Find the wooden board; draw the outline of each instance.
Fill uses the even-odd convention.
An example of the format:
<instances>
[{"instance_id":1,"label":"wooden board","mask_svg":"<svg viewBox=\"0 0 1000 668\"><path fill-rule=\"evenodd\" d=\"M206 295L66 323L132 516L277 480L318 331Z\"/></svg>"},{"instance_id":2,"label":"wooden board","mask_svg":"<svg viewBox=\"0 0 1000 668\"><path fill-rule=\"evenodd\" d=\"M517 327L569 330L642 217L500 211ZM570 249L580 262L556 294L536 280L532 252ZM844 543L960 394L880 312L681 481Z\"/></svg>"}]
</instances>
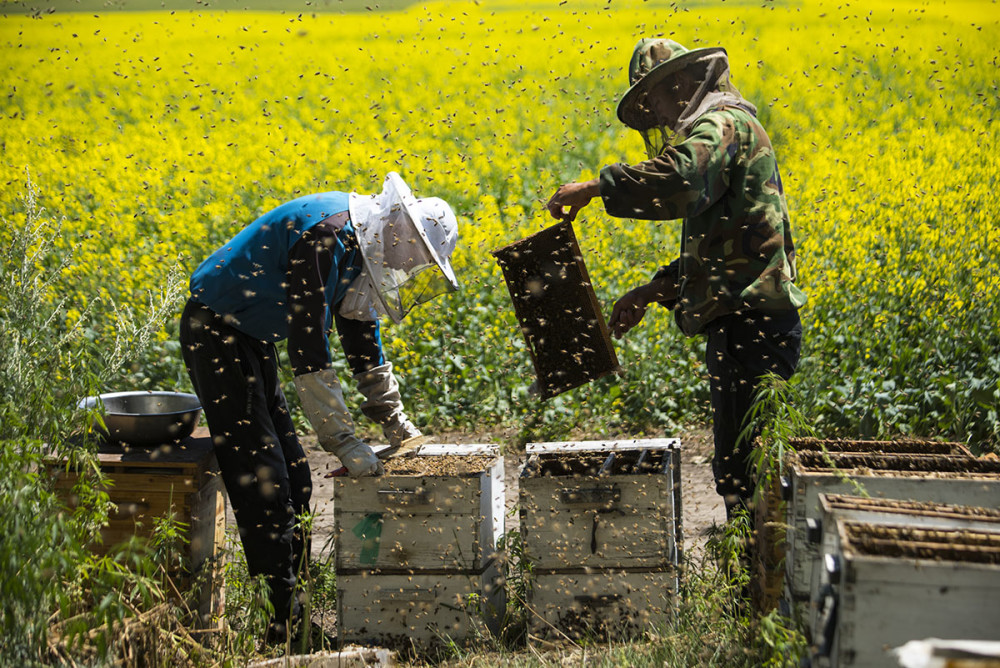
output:
<instances>
[{"instance_id":1,"label":"wooden board","mask_svg":"<svg viewBox=\"0 0 1000 668\"><path fill-rule=\"evenodd\" d=\"M817 451L895 454L940 454L972 456L969 448L962 443L933 441L924 439L904 439L882 440L858 439L827 439L806 437L789 439L789 447L798 452Z\"/></svg>"},{"instance_id":2,"label":"wooden board","mask_svg":"<svg viewBox=\"0 0 1000 668\"><path fill-rule=\"evenodd\" d=\"M620 369L619 363L610 339L603 313L592 286L571 222L562 222L510 245L492 252L501 268L533 363L541 396L547 399Z\"/></svg>"},{"instance_id":3,"label":"wooden board","mask_svg":"<svg viewBox=\"0 0 1000 668\"><path fill-rule=\"evenodd\" d=\"M574 572L537 572L532 575L528 605L530 638L583 638L598 641L612 641L634 638L648 630L661 630L673 613L676 603L677 571L672 569L645 571Z\"/></svg>"},{"instance_id":4,"label":"wooden board","mask_svg":"<svg viewBox=\"0 0 1000 668\"><path fill-rule=\"evenodd\" d=\"M564 454L576 452L580 453L637 451L642 449L653 450L679 450L681 446L680 440L676 438L663 438L659 439L621 439L545 442L530 443L526 444L526 454Z\"/></svg>"},{"instance_id":5,"label":"wooden board","mask_svg":"<svg viewBox=\"0 0 1000 668\"><path fill-rule=\"evenodd\" d=\"M348 643L371 644L397 649L439 647L451 641L461 645L486 633L499 634L506 603L506 596L498 562L492 561L480 572L459 572L402 574L361 572L337 574L338 640L342 645Z\"/></svg>"},{"instance_id":6,"label":"wooden board","mask_svg":"<svg viewBox=\"0 0 1000 668\"><path fill-rule=\"evenodd\" d=\"M172 574L181 591L194 591L198 627L205 628L219 624L224 608L223 550L226 524L226 499L210 438L186 438L178 444L153 448L126 448L105 445L98 453L99 467L110 483L105 490L117 508L110 515L108 524L101 528L102 543L91 546L95 553L104 554L113 546L137 536L144 538L151 536L157 519L173 514L177 522L187 525L187 570ZM79 476L63 462L50 458L47 463L49 472L55 479L54 488L69 508L77 505L73 490Z\"/></svg>"},{"instance_id":7,"label":"wooden board","mask_svg":"<svg viewBox=\"0 0 1000 668\"><path fill-rule=\"evenodd\" d=\"M472 570L481 569L496 556L496 544L504 530L504 466L496 446L487 447L454 448L425 446L416 457L423 458L451 457L464 453L476 456L490 455L487 466L474 475L387 475L371 478L334 478L334 539L335 567L338 573L367 571Z\"/></svg>"}]
</instances>

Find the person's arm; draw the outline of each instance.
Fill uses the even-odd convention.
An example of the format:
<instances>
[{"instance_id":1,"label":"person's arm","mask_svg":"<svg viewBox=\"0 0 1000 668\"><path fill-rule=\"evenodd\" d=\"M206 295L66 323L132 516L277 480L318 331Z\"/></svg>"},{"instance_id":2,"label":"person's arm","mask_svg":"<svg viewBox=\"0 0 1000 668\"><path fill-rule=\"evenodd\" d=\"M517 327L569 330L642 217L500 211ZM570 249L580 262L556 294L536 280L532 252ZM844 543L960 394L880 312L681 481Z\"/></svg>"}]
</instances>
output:
<instances>
[{"instance_id":1,"label":"person's arm","mask_svg":"<svg viewBox=\"0 0 1000 668\"><path fill-rule=\"evenodd\" d=\"M735 118L730 111L708 113L700 119L684 141L674 146L667 146L658 157L634 165L616 164L605 166L599 174L599 190L607 213L612 216L650 220L671 220L696 216L720 199L728 189L730 167L741 152Z\"/></svg>"},{"instance_id":2,"label":"person's arm","mask_svg":"<svg viewBox=\"0 0 1000 668\"><path fill-rule=\"evenodd\" d=\"M563 184L550 199L546 206L551 215L557 219L572 222L581 208L587 205L592 199L600 194L600 189L598 179L593 179L588 181ZM564 210L568 207L568 211Z\"/></svg>"},{"instance_id":3,"label":"person's arm","mask_svg":"<svg viewBox=\"0 0 1000 668\"><path fill-rule=\"evenodd\" d=\"M325 291L328 278L334 266L334 248L336 244L336 230L322 222L308 230L295 242L289 252L289 266L287 278L287 293L289 309L288 350L291 365L296 376L329 368L331 363L326 327L328 306Z\"/></svg>"},{"instance_id":4,"label":"person's arm","mask_svg":"<svg viewBox=\"0 0 1000 668\"><path fill-rule=\"evenodd\" d=\"M289 325L288 350L295 377L295 387L304 411L317 435L319 446L338 457L351 476L380 475L384 468L371 448L356 436L353 421L346 404L336 371L332 369L326 328L328 307L325 291L331 272L336 271L337 227L331 217L308 230L290 249L287 293L290 321Z\"/></svg>"}]
</instances>

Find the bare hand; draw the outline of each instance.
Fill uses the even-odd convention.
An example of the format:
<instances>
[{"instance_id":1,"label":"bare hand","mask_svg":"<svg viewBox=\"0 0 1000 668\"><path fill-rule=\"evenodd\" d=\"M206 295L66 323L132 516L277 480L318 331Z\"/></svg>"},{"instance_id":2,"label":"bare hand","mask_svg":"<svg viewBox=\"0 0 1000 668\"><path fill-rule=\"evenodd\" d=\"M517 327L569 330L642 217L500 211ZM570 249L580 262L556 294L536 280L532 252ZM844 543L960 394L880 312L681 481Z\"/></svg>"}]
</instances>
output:
<instances>
[{"instance_id":1,"label":"bare hand","mask_svg":"<svg viewBox=\"0 0 1000 668\"><path fill-rule=\"evenodd\" d=\"M546 205L549 212L555 219L572 222L581 208L587 205L593 198L599 194L599 183L596 178L590 181L570 183L562 185L550 199ZM567 206L569 210L565 211Z\"/></svg>"},{"instance_id":2,"label":"bare hand","mask_svg":"<svg viewBox=\"0 0 1000 668\"><path fill-rule=\"evenodd\" d=\"M643 286L632 290L618 300L614 305L609 321L609 325L612 335L617 339L621 339L623 335L638 324L643 318L647 309L648 303L643 292Z\"/></svg>"}]
</instances>

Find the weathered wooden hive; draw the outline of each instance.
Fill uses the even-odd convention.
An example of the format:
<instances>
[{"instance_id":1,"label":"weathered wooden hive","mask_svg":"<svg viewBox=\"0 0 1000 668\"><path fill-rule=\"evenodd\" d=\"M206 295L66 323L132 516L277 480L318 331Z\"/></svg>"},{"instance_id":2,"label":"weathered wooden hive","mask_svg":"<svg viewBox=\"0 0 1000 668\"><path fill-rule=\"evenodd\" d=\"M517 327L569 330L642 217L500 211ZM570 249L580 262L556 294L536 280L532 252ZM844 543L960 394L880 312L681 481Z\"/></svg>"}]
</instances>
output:
<instances>
[{"instance_id":1,"label":"weathered wooden hive","mask_svg":"<svg viewBox=\"0 0 1000 668\"><path fill-rule=\"evenodd\" d=\"M636 635L651 626L662 625L668 618L676 599L682 546L679 441L675 439L640 440L529 444L520 479L519 495L524 557L531 565L528 592L529 632L532 637L561 636L615 639Z\"/></svg>"},{"instance_id":2,"label":"weathered wooden hive","mask_svg":"<svg viewBox=\"0 0 1000 668\"><path fill-rule=\"evenodd\" d=\"M339 641L402 648L427 648L446 642L464 643L487 631L498 634L506 602L500 562L496 553L497 542L504 530L504 460L494 445L424 445L415 457L390 459L386 463L386 474L376 478L334 478L334 547L337 588Z\"/></svg>"},{"instance_id":3,"label":"weathered wooden hive","mask_svg":"<svg viewBox=\"0 0 1000 668\"><path fill-rule=\"evenodd\" d=\"M809 523L818 519L821 509L819 498L821 494L851 494L890 499L920 501L992 508L1000 508L1000 461L979 459L962 454L924 454L802 451L789 455L786 468L789 493L786 518L789 529L785 537L785 567L787 592L793 602L808 602L813 569L820 555L818 546L808 540Z\"/></svg>"},{"instance_id":4,"label":"weathered wooden hive","mask_svg":"<svg viewBox=\"0 0 1000 668\"><path fill-rule=\"evenodd\" d=\"M97 455L99 465L109 484L105 491L117 508L101 531L102 543L91 546L95 553L104 554L108 548L134 537L149 538L153 533L158 519L172 516L182 527L187 540L183 568L170 574L179 590L194 599L192 624L201 628L219 627L223 622L225 595L223 584L224 550L226 515L226 496L210 438L190 436L176 442L147 447L133 447L101 442ZM71 508L78 503L72 492L79 476L63 461L49 460L49 471L56 479L55 490Z\"/></svg>"},{"instance_id":5,"label":"weathered wooden hive","mask_svg":"<svg viewBox=\"0 0 1000 668\"><path fill-rule=\"evenodd\" d=\"M922 529L934 529L980 531L1000 534L1000 509L927 502L907 501L891 499L877 499L848 495L820 494L819 501L821 510L819 520L808 522L807 539L819 548L820 558L813 570L810 591L810 610L806 622L812 637L819 639L822 635L820 611L822 607L824 596L820 594L821 588L829 584L825 581L823 564L826 556L839 554L840 546L837 522L842 520L875 525L894 525Z\"/></svg>"},{"instance_id":6,"label":"weathered wooden hive","mask_svg":"<svg viewBox=\"0 0 1000 668\"><path fill-rule=\"evenodd\" d=\"M813 640L815 651L812 664L818 668L843 666L874 668L897 664L887 652L912 640L931 638L951 638L967 640L996 640L1000 608L1000 533L967 529L938 529L872 524L838 518L835 523L838 547L826 555L821 606Z\"/></svg>"}]
</instances>

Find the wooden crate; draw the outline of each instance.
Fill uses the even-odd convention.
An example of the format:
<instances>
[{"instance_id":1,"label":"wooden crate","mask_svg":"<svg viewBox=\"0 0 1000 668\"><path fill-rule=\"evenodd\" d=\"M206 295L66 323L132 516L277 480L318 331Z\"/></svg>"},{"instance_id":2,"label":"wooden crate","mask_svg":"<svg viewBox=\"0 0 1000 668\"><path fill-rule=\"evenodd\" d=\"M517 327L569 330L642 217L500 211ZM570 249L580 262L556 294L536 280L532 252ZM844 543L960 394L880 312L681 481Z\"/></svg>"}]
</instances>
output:
<instances>
[{"instance_id":1,"label":"wooden crate","mask_svg":"<svg viewBox=\"0 0 1000 668\"><path fill-rule=\"evenodd\" d=\"M645 570L632 569L616 571L568 572L533 572L529 594L529 635L540 639L581 638L600 641L613 641L637 637L646 631L662 629L669 619L676 604L677 571L673 569Z\"/></svg>"},{"instance_id":2,"label":"wooden crate","mask_svg":"<svg viewBox=\"0 0 1000 668\"><path fill-rule=\"evenodd\" d=\"M594 441L528 444L527 460L521 472L519 490L521 528L525 557L535 569L621 568L678 568L682 546L680 496L679 442L675 439ZM613 456L606 469L601 468Z\"/></svg>"},{"instance_id":3,"label":"wooden crate","mask_svg":"<svg viewBox=\"0 0 1000 668\"><path fill-rule=\"evenodd\" d=\"M101 530L102 543L91 547L98 554L105 554L109 548L135 536L148 537L152 534L156 520L173 513L177 521L188 526L187 561L190 569L173 575L182 591L196 587L198 626L210 626L220 622L224 607L223 568L223 547L225 539L226 499L210 437L188 437L175 444L149 448L132 448L105 444L98 451L99 466L110 483L105 490L117 509L110 515L108 524ZM49 471L56 477L55 490L71 508L78 503L73 492L78 476L61 462L48 460Z\"/></svg>"},{"instance_id":4,"label":"wooden crate","mask_svg":"<svg viewBox=\"0 0 1000 668\"><path fill-rule=\"evenodd\" d=\"M962 455L835 453L798 452L788 457L787 468L790 496L787 507L786 522L785 570L788 588L795 602L809 602L813 569L820 556L819 546L807 539L809 523L820 517L820 494L859 494L862 488L870 497L920 501L995 508L1000 507L1000 461L973 458Z\"/></svg>"},{"instance_id":5,"label":"wooden crate","mask_svg":"<svg viewBox=\"0 0 1000 668\"><path fill-rule=\"evenodd\" d=\"M497 445L476 444L468 445L423 445L414 457L387 460L385 476L334 479L334 545L338 595L339 642L375 643L396 648L435 646L445 641L467 643L487 631L497 633L506 602L496 545L504 530L504 466Z\"/></svg>"},{"instance_id":6,"label":"wooden crate","mask_svg":"<svg viewBox=\"0 0 1000 668\"><path fill-rule=\"evenodd\" d=\"M425 445L414 460L414 470L420 470L424 462L443 457L462 457L475 464L457 474L416 475L408 473L361 478L334 478L334 539L335 567L338 572L359 570L480 570L495 557L496 545L504 529L504 467L496 445ZM390 459L389 467L406 463Z\"/></svg>"},{"instance_id":7,"label":"wooden crate","mask_svg":"<svg viewBox=\"0 0 1000 668\"><path fill-rule=\"evenodd\" d=\"M903 526L877 525L838 519L839 552L830 555L829 586L824 595L821 630L812 641L815 651L812 665L817 667L848 666L855 668L874 668L896 664L888 651L909 641L930 638L953 638L967 640L996 640L1000 610L1000 533L974 531L966 529L928 529Z\"/></svg>"},{"instance_id":8,"label":"wooden crate","mask_svg":"<svg viewBox=\"0 0 1000 668\"><path fill-rule=\"evenodd\" d=\"M505 589L498 559L487 563L480 572L453 571L398 573L355 571L337 574L338 636L339 643L372 644L400 650L410 648L425 650L453 642L462 645L491 634L499 635L506 603Z\"/></svg>"},{"instance_id":9,"label":"wooden crate","mask_svg":"<svg viewBox=\"0 0 1000 668\"><path fill-rule=\"evenodd\" d=\"M493 251L508 286L514 309L532 359L541 396L549 398L605 375L619 371L620 366L609 336L603 313L592 286L571 222L561 222L506 247Z\"/></svg>"}]
</instances>

